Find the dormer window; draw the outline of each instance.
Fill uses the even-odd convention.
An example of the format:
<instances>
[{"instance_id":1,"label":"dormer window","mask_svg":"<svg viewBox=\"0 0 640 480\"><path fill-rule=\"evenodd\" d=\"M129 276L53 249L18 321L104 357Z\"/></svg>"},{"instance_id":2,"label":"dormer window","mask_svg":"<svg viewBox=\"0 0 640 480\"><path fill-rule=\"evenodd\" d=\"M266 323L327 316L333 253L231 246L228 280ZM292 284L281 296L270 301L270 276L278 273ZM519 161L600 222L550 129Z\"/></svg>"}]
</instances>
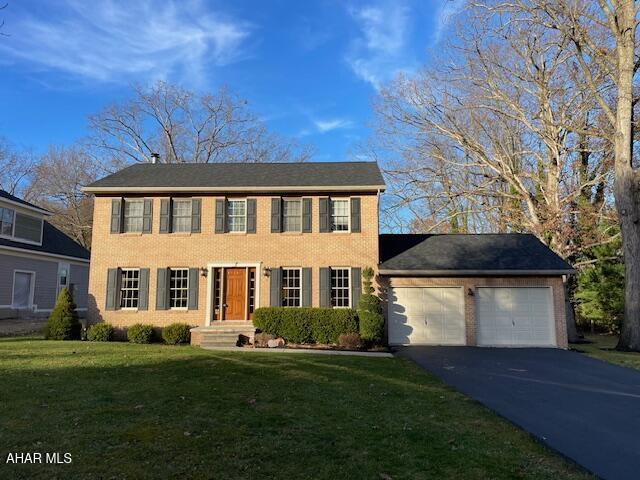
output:
<instances>
[{"instance_id":1,"label":"dormer window","mask_svg":"<svg viewBox=\"0 0 640 480\"><path fill-rule=\"evenodd\" d=\"M6 207L0 207L0 236L9 237L14 240L19 241L28 242L36 244L41 244L42 238L42 231L43 219L22 213L19 211Z\"/></svg>"},{"instance_id":2,"label":"dormer window","mask_svg":"<svg viewBox=\"0 0 640 480\"><path fill-rule=\"evenodd\" d=\"M14 216L14 212L12 209L4 208L0 207L0 235L11 236L13 235Z\"/></svg>"}]
</instances>

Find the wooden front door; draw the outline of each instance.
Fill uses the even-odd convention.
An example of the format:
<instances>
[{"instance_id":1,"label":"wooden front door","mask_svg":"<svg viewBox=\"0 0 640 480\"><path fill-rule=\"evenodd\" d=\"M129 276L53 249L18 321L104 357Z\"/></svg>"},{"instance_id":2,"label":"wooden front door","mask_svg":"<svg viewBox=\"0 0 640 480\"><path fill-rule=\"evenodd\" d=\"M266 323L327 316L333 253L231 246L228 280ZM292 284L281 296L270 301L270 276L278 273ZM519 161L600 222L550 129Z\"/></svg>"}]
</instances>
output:
<instances>
[{"instance_id":1,"label":"wooden front door","mask_svg":"<svg viewBox=\"0 0 640 480\"><path fill-rule=\"evenodd\" d=\"M247 299L246 294L246 268L227 268L223 270L225 276L224 283L225 287L224 312L224 320L245 320Z\"/></svg>"}]
</instances>

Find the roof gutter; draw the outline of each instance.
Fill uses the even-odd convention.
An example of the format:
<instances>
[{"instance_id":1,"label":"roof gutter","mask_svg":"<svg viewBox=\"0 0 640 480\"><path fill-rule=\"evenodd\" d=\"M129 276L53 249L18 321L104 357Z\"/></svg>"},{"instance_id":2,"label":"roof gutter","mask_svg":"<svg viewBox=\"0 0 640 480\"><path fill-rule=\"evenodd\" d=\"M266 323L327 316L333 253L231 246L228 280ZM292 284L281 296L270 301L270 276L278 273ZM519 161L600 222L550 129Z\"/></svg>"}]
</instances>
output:
<instances>
[{"instance_id":1,"label":"roof gutter","mask_svg":"<svg viewBox=\"0 0 640 480\"><path fill-rule=\"evenodd\" d=\"M262 192L266 193L275 192L334 192L338 191L343 192L369 192L384 191L385 185L358 186L258 186L212 187L174 187L168 186L146 187L128 186L110 187L93 187L89 185L80 189L86 193L165 193L181 192L204 193L249 192Z\"/></svg>"},{"instance_id":2,"label":"roof gutter","mask_svg":"<svg viewBox=\"0 0 640 480\"><path fill-rule=\"evenodd\" d=\"M577 273L576 269L555 269L543 270L539 269L523 270L416 270L386 269L383 268L378 270L380 275L393 276L423 276L446 277L490 276L555 276L568 275Z\"/></svg>"},{"instance_id":3,"label":"roof gutter","mask_svg":"<svg viewBox=\"0 0 640 480\"><path fill-rule=\"evenodd\" d=\"M45 209L32 205L26 205L26 204L2 197L0 197L0 202L5 203L11 204L13 206L19 207L28 210L36 212L46 216L50 216L54 214L53 213Z\"/></svg>"}]
</instances>

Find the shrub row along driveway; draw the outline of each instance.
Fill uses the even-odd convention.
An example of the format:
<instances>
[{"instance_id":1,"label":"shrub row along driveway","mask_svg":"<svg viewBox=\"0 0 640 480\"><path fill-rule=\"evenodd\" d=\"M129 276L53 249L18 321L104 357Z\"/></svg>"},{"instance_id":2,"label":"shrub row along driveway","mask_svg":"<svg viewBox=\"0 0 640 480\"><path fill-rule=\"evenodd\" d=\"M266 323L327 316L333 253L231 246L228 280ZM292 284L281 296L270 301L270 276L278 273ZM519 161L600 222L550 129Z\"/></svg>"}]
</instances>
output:
<instances>
[{"instance_id":1,"label":"shrub row along driveway","mask_svg":"<svg viewBox=\"0 0 640 480\"><path fill-rule=\"evenodd\" d=\"M205 351L199 348L115 343L64 342L6 338L0 341L0 478L199 478L430 479L434 478L497 479L527 479L588 478L583 473L530 438L531 437L448 387L410 362L402 359ZM71 452L74 462L68 465L5 465L8 452Z\"/></svg>"},{"instance_id":2,"label":"shrub row along driveway","mask_svg":"<svg viewBox=\"0 0 640 480\"><path fill-rule=\"evenodd\" d=\"M610 364L575 352L552 349L512 349L457 347L408 347L401 350L400 355L409 357L459 391L470 396L529 432L553 448L601 477L609 479L637 479L640 471L640 443L637 436L640 431L640 372Z\"/></svg>"}]
</instances>

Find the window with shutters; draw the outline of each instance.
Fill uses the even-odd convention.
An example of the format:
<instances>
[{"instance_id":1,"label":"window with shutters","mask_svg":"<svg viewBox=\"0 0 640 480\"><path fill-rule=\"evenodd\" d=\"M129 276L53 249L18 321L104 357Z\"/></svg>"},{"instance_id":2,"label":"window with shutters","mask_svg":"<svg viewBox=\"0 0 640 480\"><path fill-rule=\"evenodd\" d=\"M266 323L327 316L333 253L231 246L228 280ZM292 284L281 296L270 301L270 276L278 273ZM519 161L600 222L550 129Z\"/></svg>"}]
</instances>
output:
<instances>
[{"instance_id":1,"label":"window with shutters","mask_svg":"<svg viewBox=\"0 0 640 480\"><path fill-rule=\"evenodd\" d=\"M331 268L331 303L332 307L350 307L350 268Z\"/></svg>"},{"instance_id":2,"label":"window with shutters","mask_svg":"<svg viewBox=\"0 0 640 480\"><path fill-rule=\"evenodd\" d=\"M301 275L301 268L282 268L282 306L287 307L300 307L301 305L302 288Z\"/></svg>"},{"instance_id":3,"label":"window with shutters","mask_svg":"<svg viewBox=\"0 0 640 480\"><path fill-rule=\"evenodd\" d=\"M172 232L191 232L192 199L172 199Z\"/></svg>"},{"instance_id":4,"label":"window with shutters","mask_svg":"<svg viewBox=\"0 0 640 480\"><path fill-rule=\"evenodd\" d=\"M227 224L229 232L239 232L243 233L246 232L246 200L242 199L243 200L228 200L227 205Z\"/></svg>"},{"instance_id":5,"label":"window with shutters","mask_svg":"<svg viewBox=\"0 0 640 480\"><path fill-rule=\"evenodd\" d=\"M119 304L122 309L138 309L139 299L140 273L139 269L121 269L120 288L120 300Z\"/></svg>"},{"instance_id":6,"label":"window with shutters","mask_svg":"<svg viewBox=\"0 0 640 480\"><path fill-rule=\"evenodd\" d=\"M144 200L134 200L124 199L124 222L122 231L126 233L131 232L142 232L143 228Z\"/></svg>"},{"instance_id":7,"label":"window with shutters","mask_svg":"<svg viewBox=\"0 0 640 480\"><path fill-rule=\"evenodd\" d=\"M349 231L349 218L350 212L349 203L349 199L330 199L330 225L331 231Z\"/></svg>"},{"instance_id":8,"label":"window with shutters","mask_svg":"<svg viewBox=\"0 0 640 480\"><path fill-rule=\"evenodd\" d=\"M188 308L188 278L189 270L186 268L178 268L174 269L170 269L169 286L169 301L170 299L169 308Z\"/></svg>"},{"instance_id":9,"label":"window with shutters","mask_svg":"<svg viewBox=\"0 0 640 480\"><path fill-rule=\"evenodd\" d=\"M283 199L282 206L283 232L302 232L302 199Z\"/></svg>"},{"instance_id":10,"label":"window with shutters","mask_svg":"<svg viewBox=\"0 0 640 480\"><path fill-rule=\"evenodd\" d=\"M0 235L7 236L13 236L14 216L14 210L8 208L4 208L0 207Z\"/></svg>"}]
</instances>

